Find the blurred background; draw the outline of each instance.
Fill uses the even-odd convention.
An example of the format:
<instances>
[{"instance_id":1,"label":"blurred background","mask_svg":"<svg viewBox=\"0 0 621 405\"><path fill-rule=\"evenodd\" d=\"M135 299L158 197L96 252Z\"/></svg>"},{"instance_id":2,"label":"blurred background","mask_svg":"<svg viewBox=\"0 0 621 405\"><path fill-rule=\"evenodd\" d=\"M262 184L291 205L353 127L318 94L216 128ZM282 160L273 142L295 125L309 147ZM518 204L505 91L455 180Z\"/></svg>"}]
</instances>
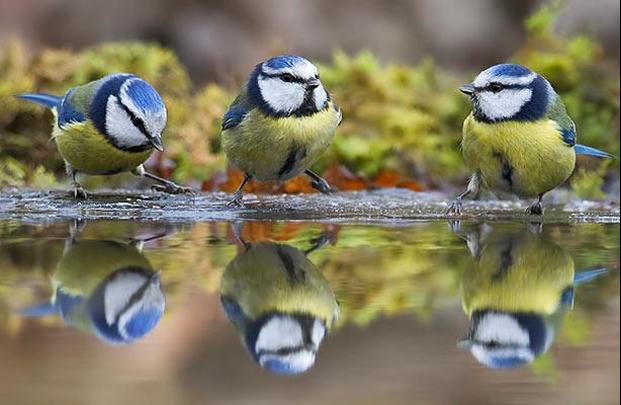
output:
<instances>
[{"instance_id":1,"label":"blurred background","mask_svg":"<svg viewBox=\"0 0 621 405\"><path fill-rule=\"evenodd\" d=\"M386 2L367 0L314 1L296 0L269 0L258 2L251 0L184 0L172 2L164 0L110 0L103 2L84 0L1 0L2 12L0 16L0 46L13 38L19 38L32 50L48 47L65 47L79 49L106 41L140 40L153 41L173 49L198 85L213 80L229 80L232 72L244 75L255 64L272 54L275 49L301 54L316 60L329 61L337 48L353 54L368 49L383 61L413 64L426 57L431 57L442 67L474 71L510 58L526 39L523 20L542 4L541 0L508 1L486 0L463 1L455 0L397 0ZM619 59L619 2L614 0L579 1L567 1L558 19L557 28L560 33L588 33L599 39L604 46L606 57L613 61Z\"/></svg>"},{"instance_id":2,"label":"blurred background","mask_svg":"<svg viewBox=\"0 0 621 405\"><path fill-rule=\"evenodd\" d=\"M46 143L49 135L49 114L11 99L14 93L31 90L63 93L68 87L117 70L131 71L154 83L167 101L170 119L166 137L167 154L154 156L148 166L162 174L207 190L230 190L240 174L227 168L219 146L219 119L253 65L275 53L299 53L320 64L323 80L345 112L345 120L329 153L314 167L343 189L406 187L414 190L449 189L462 185L467 175L459 153L460 125L468 110L468 102L454 88L489 65L508 60L523 63L547 76L561 94L578 125L580 141L619 154L619 1L612 0L578 1L419 0L373 1L236 0L222 1L109 0L104 2L83 0L0 0L0 185L46 187L62 180L62 163L54 148ZM576 196L594 198L618 195L618 163L582 160L570 186ZM249 186L256 192L290 192L311 191L304 180L285 185ZM102 186L130 185L133 180L122 176L118 179L95 180Z\"/></svg>"}]
</instances>

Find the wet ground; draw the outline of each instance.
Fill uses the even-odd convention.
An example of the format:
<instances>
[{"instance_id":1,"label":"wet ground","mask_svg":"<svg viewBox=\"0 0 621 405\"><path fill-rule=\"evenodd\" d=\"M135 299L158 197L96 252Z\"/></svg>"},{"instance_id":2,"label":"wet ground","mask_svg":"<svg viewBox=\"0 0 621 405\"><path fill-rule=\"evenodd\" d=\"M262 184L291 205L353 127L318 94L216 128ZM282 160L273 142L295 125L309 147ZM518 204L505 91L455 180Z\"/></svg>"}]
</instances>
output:
<instances>
[{"instance_id":1,"label":"wet ground","mask_svg":"<svg viewBox=\"0 0 621 405\"><path fill-rule=\"evenodd\" d=\"M259 220L317 220L333 222L364 222L403 223L408 221L445 219L451 196L439 193L417 193L407 190L388 189L378 191L338 193L328 196L316 194L308 195L255 196L245 195L245 208L230 208L226 204L231 195L220 193L204 193L197 195L168 195L149 192L115 191L101 191L92 193L86 201L76 201L65 191L44 191L6 190L0 194L0 219L39 220L84 219L123 219L146 220L187 221L254 219ZM551 223L586 222L609 223L620 223L620 211L618 202L596 202L571 199L557 193L548 197L545 202L546 211L544 217L534 217L539 221ZM471 220L505 220L532 221L533 217L524 213L529 201L466 201L460 219Z\"/></svg>"},{"instance_id":2,"label":"wet ground","mask_svg":"<svg viewBox=\"0 0 621 405\"><path fill-rule=\"evenodd\" d=\"M618 210L615 224L583 223L546 223L539 227L529 223L498 221L463 221L460 225L442 220L400 222L377 214L398 211L409 219L418 218L406 195L371 211L356 203L352 195L334 197L349 206L334 222L318 221L180 221L187 211L163 212L166 200L187 208L190 197L127 197L124 209L115 211L110 201L124 197L103 196L79 205L59 195L29 193L21 199L4 197L2 204L16 204L2 216L22 219L0 219L0 403L14 404L134 404L273 403L326 404L354 403L377 404L515 404L519 403L574 404L610 404L619 402L619 236ZM335 201L313 196L306 205L296 197L262 199L264 206L276 207L281 215L319 215L315 203L326 210ZM194 199L201 219L218 212L233 217L256 215L254 210L223 210L223 196L206 196ZM68 221L59 218L104 216L111 214L149 219ZM428 206L440 212L445 207L429 195ZM598 217L614 223L615 215L598 213ZM154 220L169 214L174 221ZM362 224L365 218L381 223ZM39 206L27 216L25 209ZM500 211L504 203L492 203ZM368 197L383 200L381 194Z\"/></svg>"}]
</instances>

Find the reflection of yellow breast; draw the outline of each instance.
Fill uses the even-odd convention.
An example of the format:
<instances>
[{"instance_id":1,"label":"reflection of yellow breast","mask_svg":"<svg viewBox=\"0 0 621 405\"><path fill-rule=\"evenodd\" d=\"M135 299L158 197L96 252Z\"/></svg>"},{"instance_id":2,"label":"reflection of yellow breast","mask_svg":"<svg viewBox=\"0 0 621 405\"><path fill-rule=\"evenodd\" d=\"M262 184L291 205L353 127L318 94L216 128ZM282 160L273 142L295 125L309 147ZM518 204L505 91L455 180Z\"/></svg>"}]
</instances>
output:
<instances>
[{"instance_id":1,"label":"reflection of yellow breast","mask_svg":"<svg viewBox=\"0 0 621 405\"><path fill-rule=\"evenodd\" d=\"M256 319L267 312L310 314L324 321L329 329L338 310L334 295L327 281L312 262L308 260L303 252L290 246L270 243L258 243L252 245L248 251L240 253L227 267L221 282L221 294L236 301L248 317Z\"/></svg>"},{"instance_id":2,"label":"reflection of yellow breast","mask_svg":"<svg viewBox=\"0 0 621 405\"><path fill-rule=\"evenodd\" d=\"M55 289L60 286L65 292L85 296L89 295L107 276L120 269L130 267L138 267L144 269L152 270L151 265L145 256L137 250L134 246L112 241L85 240L76 242L67 249L59 263L53 279Z\"/></svg>"},{"instance_id":3,"label":"reflection of yellow breast","mask_svg":"<svg viewBox=\"0 0 621 405\"><path fill-rule=\"evenodd\" d=\"M95 127L91 120L86 120L85 122L68 124L61 130L55 123L53 133L53 137L63 158L78 172L95 175L100 174L113 174L132 170L144 162L150 155L153 150L135 153L126 152L116 148Z\"/></svg>"},{"instance_id":4,"label":"reflection of yellow breast","mask_svg":"<svg viewBox=\"0 0 621 405\"><path fill-rule=\"evenodd\" d=\"M477 122L471 114L464 122L462 147L466 163L474 171L480 171L486 185L492 188L526 197L532 197L555 188L569 178L575 167L575 151L563 141L557 124L551 120L544 120L533 122L515 122L509 121L491 124Z\"/></svg>"},{"instance_id":5,"label":"reflection of yellow breast","mask_svg":"<svg viewBox=\"0 0 621 405\"><path fill-rule=\"evenodd\" d=\"M523 235L511 240L492 241L483 248L476 264L465 272L462 281L462 304L465 312L470 316L476 310L494 310L506 312L534 312L540 314L552 314L557 309L563 290L573 284L574 272L574 264L570 255L559 246L542 238Z\"/></svg>"},{"instance_id":6,"label":"reflection of yellow breast","mask_svg":"<svg viewBox=\"0 0 621 405\"><path fill-rule=\"evenodd\" d=\"M329 108L310 116L298 117L269 118L257 109L251 110L240 125L222 132L223 147L228 157L235 166L258 180L284 180L294 177L312 165L325 151L329 146L333 138L340 119L340 115L331 102ZM295 166L284 174L279 174L292 151L297 151Z\"/></svg>"}]
</instances>

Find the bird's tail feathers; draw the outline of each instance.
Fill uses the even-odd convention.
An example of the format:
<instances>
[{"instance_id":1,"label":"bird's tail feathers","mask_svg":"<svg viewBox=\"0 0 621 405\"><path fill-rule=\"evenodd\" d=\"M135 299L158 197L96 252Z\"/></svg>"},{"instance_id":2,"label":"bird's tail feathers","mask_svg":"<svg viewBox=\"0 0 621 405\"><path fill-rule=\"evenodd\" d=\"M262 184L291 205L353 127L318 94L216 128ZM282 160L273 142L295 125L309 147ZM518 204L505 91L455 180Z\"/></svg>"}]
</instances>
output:
<instances>
[{"instance_id":1,"label":"bird's tail feathers","mask_svg":"<svg viewBox=\"0 0 621 405\"><path fill-rule=\"evenodd\" d=\"M51 302L45 302L21 309L19 312L19 314L25 317L41 317L45 316L54 315L58 313L56 306Z\"/></svg>"},{"instance_id":2,"label":"bird's tail feathers","mask_svg":"<svg viewBox=\"0 0 621 405\"><path fill-rule=\"evenodd\" d=\"M574 278L574 286L578 286L593 280L604 274L606 274L609 270L606 268L597 268L593 269L576 272Z\"/></svg>"},{"instance_id":3,"label":"bird's tail feathers","mask_svg":"<svg viewBox=\"0 0 621 405\"><path fill-rule=\"evenodd\" d=\"M57 107L60 103L62 99L61 97L53 95L42 93L23 93L18 95L15 97L25 100L41 105L48 108L53 109Z\"/></svg>"},{"instance_id":4,"label":"bird's tail feathers","mask_svg":"<svg viewBox=\"0 0 621 405\"><path fill-rule=\"evenodd\" d=\"M597 157L602 158L616 159L616 157L610 153L606 152L585 145L577 144L575 146L575 151L577 155L585 155Z\"/></svg>"}]
</instances>

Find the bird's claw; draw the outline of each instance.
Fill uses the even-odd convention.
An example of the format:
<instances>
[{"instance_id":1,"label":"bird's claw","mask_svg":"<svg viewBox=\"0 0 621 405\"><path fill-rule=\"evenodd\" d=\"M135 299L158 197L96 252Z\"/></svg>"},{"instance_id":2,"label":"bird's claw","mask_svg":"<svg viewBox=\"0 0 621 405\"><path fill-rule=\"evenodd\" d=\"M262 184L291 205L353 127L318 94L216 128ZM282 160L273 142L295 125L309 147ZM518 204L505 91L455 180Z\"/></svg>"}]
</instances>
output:
<instances>
[{"instance_id":1,"label":"bird's claw","mask_svg":"<svg viewBox=\"0 0 621 405\"><path fill-rule=\"evenodd\" d=\"M446 215L451 216L457 216L461 215L462 211L462 200L458 198L451 205L446 211Z\"/></svg>"},{"instance_id":2,"label":"bird's claw","mask_svg":"<svg viewBox=\"0 0 621 405\"><path fill-rule=\"evenodd\" d=\"M73 189L73 197L76 199L83 200L87 199L88 195L86 191L79 185L75 185Z\"/></svg>"},{"instance_id":3,"label":"bird's claw","mask_svg":"<svg viewBox=\"0 0 621 405\"><path fill-rule=\"evenodd\" d=\"M535 202L525 210L526 214L533 215L543 215L543 207L541 203L542 202Z\"/></svg>"},{"instance_id":4,"label":"bird's claw","mask_svg":"<svg viewBox=\"0 0 621 405\"><path fill-rule=\"evenodd\" d=\"M243 200L243 194L241 193L235 193L232 199L227 202L226 206L229 207L237 207L241 208L244 207Z\"/></svg>"},{"instance_id":5,"label":"bird's claw","mask_svg":"<svg viewBox=\"0 0 621 405\"><path fill-rule=\"evenodd\" d=\"M188 187L180 186L172 182L165 182L167 183L151 185L151 188L153 191L162 192L170 194L189 194L194 195L195 191Z\"/></svg>"},{"instance_id":6,"label":"bird's claw","mask_svg":"<svg viewBox=\"0 0 621 405\"><path fill-rule=\"evenodd\" d=\"M314 180L311 181L311 186L318 191L323 194L330 194L334 192L335 191L329 184L325 179L321 178L320 179Z\"/></svg>"}]
</instances>

